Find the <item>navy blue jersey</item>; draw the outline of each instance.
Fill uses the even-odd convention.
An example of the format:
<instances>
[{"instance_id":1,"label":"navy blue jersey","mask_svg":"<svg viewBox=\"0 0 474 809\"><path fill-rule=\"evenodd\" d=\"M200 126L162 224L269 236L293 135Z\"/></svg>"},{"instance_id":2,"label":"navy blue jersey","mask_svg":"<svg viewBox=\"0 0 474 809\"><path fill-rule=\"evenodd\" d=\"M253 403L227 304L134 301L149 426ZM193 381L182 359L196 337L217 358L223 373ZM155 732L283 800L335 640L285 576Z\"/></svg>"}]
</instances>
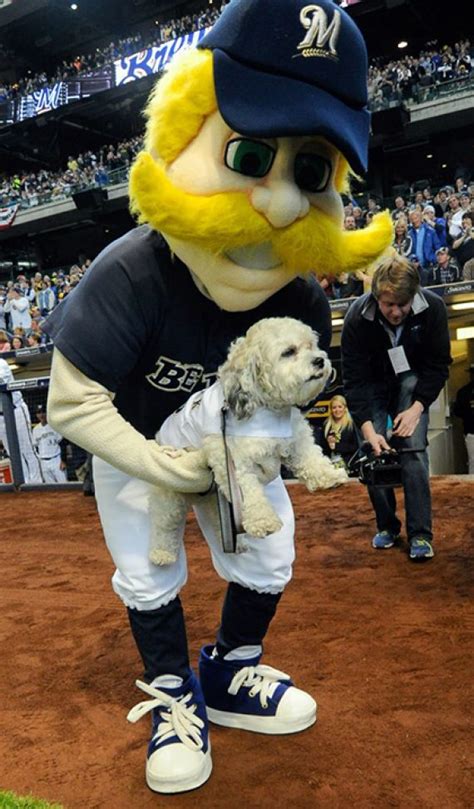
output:
<instances>
[{"instance_id":1,"label":"navy blue jersey","mask_svg":"<svg viewBox=\"0 0 474 809\"><path fill-rule=\"evenodd\" d=\"M184 403L190 394L214 382L217 369L224 360L231 342L245 333L253 323L265 317L286 316L301 319L320 334L320 346L327 351L330 342L331 326L329 305L322 289L314 280L295 279L258 307L244 312L223 311L199 291L185 265L170 253L169 247L160 234L145 226L134 229L107 247L95 260L78 286L52 313L44 327L62 354L84 374L116 394L114 403L120 414L147 438L152 438L166 417Z\"/></svg>"}]
</instances>

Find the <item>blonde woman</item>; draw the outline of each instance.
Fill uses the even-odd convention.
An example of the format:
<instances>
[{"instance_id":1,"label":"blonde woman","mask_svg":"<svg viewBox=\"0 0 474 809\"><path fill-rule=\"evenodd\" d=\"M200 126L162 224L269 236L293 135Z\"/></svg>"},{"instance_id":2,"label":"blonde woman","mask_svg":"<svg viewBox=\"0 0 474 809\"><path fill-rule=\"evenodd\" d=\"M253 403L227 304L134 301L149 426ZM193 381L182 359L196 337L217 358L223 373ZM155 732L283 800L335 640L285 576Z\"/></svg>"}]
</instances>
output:
<instances>
[{"instance_id":1,"label":"blonde woman","mask_svg":"<svg viewBox=\"0 0 474 809\"><path fill-rule=\"evenodd\" d=\"M408 258L413 254L413 241L408 231L408 223L405 217L400 216L397 220L395 226L395 234L393 244L394 249L398 254Z\"/></svg>"},{"instance_id":2,"label":"blonde woman","mask_svg":"<svg viewBox=\"0 0 474 809\"><path fill-rule=\"evenodd\" d=\"M351 415L345 397L341 395L334 395L330 401L329 406L329 414L324 424L323 431L322 447L325 454L329 455L334 462L346 466L348 462L357 449L357 439Z\"/></svg>"}]
</instances>

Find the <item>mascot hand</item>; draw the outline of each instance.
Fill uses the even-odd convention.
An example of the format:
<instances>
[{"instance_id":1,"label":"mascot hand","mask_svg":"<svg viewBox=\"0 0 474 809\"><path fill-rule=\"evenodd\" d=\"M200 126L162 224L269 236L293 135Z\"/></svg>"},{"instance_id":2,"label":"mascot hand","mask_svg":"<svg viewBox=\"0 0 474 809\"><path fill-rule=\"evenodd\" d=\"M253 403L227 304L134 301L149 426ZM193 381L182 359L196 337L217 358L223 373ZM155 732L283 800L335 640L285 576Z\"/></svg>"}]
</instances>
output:
<instances>
[{"instance_id":1,"label":"mascot hand","mask_svg":"<svg viewBox=\"0 0 474 809\"><path fill-rule=\"evenodd\" d=\"M208 466L204 452L200 450L183 450L170 452L170 447L163 447L152 441L147 441L146 445L148 457L145 461L145 467L152 472L155 483L169 489L184 493L205 493L211 488L213 480L212 473Z\"/></svg>"}]
</instances>

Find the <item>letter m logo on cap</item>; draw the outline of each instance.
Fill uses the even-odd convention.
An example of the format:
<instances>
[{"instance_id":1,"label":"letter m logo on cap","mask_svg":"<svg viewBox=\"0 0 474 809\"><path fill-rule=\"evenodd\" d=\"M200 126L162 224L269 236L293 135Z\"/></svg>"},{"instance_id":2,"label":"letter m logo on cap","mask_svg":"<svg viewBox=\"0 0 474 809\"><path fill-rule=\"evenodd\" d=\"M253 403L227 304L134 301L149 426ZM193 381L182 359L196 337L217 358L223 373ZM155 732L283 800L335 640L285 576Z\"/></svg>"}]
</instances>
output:
<instances>
[{"instance_id":1,"label":"letter m logo on cap","mask_svg":"<svg viewBox=\"0 0 474 809\"><path fill-rule=\"evenodd\" d=\"M339 33L341 22L341 14L336 8L331 21L328 25L328 17L324 9L320 6L312 4L302 8L300 14L300 22L307 31L306 35L298 45L298 50L303 51L305 56L316 56L337 57L336 45Z\"/></svg>"}]
</instances>

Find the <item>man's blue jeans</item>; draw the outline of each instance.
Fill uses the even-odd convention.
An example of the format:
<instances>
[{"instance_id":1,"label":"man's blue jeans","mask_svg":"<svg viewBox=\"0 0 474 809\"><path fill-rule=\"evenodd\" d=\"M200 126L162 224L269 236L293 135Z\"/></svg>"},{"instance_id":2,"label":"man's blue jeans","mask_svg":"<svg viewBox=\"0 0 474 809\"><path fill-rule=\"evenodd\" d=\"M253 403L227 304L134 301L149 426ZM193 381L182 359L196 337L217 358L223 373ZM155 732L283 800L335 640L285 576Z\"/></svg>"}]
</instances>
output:
<instances>
[{"instance_id":1,"label":"man's blue jeans","mask_svg":"<svg viewBox=\"0 0 474 809\"><path fill-rule=\"evenodd\" d=\"M429 463L426 449L427 445L428 413L423 411L418 425L411 437L400 439L392 438L391 445L398 449L417 449L417 452L400 452L402 479L405 501L406 529L408 541L416 536L422 535L428 539L432 539L431 497L429 479ZM373 414L373 422L375 430L378 434L387 435L387 421L389 416L393 420L397 414L411 406L414 400L413 393L418 377L411 370L397 376L398 385L396 388L382 383L374 387ZM401 522L396 514L396 499L394 489L369 487L368 491L375 513L378 532L385 530L395 535L400 534Z\"/></svg>"}]
</instances>

